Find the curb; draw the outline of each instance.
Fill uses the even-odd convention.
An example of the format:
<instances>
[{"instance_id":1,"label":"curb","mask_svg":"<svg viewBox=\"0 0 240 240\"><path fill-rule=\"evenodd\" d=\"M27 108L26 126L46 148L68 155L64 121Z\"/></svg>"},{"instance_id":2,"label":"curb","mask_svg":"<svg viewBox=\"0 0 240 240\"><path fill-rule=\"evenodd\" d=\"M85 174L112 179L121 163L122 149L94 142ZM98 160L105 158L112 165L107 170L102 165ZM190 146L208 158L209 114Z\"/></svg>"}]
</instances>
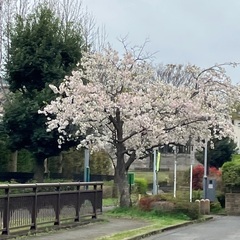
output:
<instances>
[{"instance_id":1,"label":"curb","mask_svg":"<svg viewBox=\"0 0 240 240\"><path fill-rule=\"evenodd\" d=\"M124 240L137 240L141 239L154 235L167 231L178 228L186 226L197 223L202 223L200 222L208 221L213 219L213 216L209 216L201 219L191 221L174 225L159 229L147 232L147 233L137 235L137 236L127 238Z\"/></svg>"}]
</instances>

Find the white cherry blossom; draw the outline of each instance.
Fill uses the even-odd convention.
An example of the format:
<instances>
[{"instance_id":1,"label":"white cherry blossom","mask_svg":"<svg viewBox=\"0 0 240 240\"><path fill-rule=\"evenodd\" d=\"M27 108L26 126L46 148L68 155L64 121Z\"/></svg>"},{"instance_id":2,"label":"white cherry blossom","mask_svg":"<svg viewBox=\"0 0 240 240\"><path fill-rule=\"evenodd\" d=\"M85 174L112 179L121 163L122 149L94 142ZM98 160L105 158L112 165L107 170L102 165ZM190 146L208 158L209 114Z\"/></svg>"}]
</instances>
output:
<instances>
[{"instance_id":1,"label":"white cherry blossom","mask_svg":"<svg viewBox=\"0 0 240 240\"><path fill-rule=\"evenodd\" d=\"M156 74L156 70L148 61L135 58L136 54L129 51L121 57L117 52L109 47L105 52L86 54L81 61L83 70L75 70L71 76L65 78L64 82L57 88L51 85L51 89L57 94L56 100L39 112L48 116L48 130L58 129L60 136L58 141L60 145L72 137L86 136L79 146L87 147L90 143L92 149L104 149L112 156L116 157L115 173L118 179L121 206L129 205L129 195L126 174L133 161L143 158L148 150L156 146L171 143L185 144L191 139L197 146L201 147L201 140L211 138L210 127L216 136L232 136L232 128L230 115L234 101L239 97L238 87L232 85L221 67L215 66L206 70L202 70L195 66L187 65L184 70L188 72L187 76L192 76L192 80L185 84L173 84L173 82L167 82ZM172 66L168 66L170 73Z\"/></svg>"}]
</instances>

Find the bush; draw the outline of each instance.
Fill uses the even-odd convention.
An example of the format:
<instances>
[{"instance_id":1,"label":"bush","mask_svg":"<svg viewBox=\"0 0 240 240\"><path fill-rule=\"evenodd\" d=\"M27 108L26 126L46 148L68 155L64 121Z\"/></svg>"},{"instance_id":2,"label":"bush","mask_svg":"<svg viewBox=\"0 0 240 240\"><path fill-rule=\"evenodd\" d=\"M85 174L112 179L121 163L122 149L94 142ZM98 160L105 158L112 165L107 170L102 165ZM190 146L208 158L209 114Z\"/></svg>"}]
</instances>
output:
<instances>
[{"instance_id":1,"label":"bush","mask_svg":"<svg viewBox=\"0 0 240 240\"><path fill-rule=\"evenodd\" d=\"M204 166L199 164L193 168L193 190L202 190L203 188L202 184L203 180L204 172ZM209 176L216 178L220 178L222 173L221 172L221 171L214 167L210 167L209 172Z\"/></svg>"},{"instance_id":2,"label":"bush","mask_svg":"<svg viewBox=\"0 0 240 240\"><path fill-rule=\"evenodd\" d=\"M200 217L199 206L197 203L192 203L185 201L178 201L175 199L171 199L167 197L165 199L165 194L161 194L163 195L150 196L146 196L140 199L138 205L139 208L144 211L150 211L154 210L158 215L162 213L185 214L184 215L186 216L193 220L198 218Z\"/></svg>"},{"instance_id":3,"label":"bush","mask_svg":"<svg viewBox=\"0 0 240 240\"><path fill-rule=\"evenodd\" d=\"M176 205L172 202L166 201L155 201L150 203L150 207L151 209L156 211L158 213L168 213L173 211L175 206Z\"/></svg>"},{"instance_id":4,"label":"bush","mask_svg":"<svg viewBox=\"0 0 240 240\"><path fill-rule=\"evenodd\" d=\"M229 188L231 189L235 188L239 188L240 186L240 159L236 158L231 161L232 162L227 162L223 164L222 171L223 175L222 176L224 185Z\"/></svg>"},{"instance_id":5,"label":"bush","mask_svg":"<svg viewBox=\"0 0 240 240\"><path fill-rule=\"evenodd\" d=\"M217 202L211 202L210 205L210 211L213 213L217 213L222 210L222 206L221 206L220 202L216 201Z\"/></svg>"},{"instance_id":6,"label":"bush","mask_svg":"<svg viewBox=\"0 0 240 240\"><path fill-rule=\"evenodd\" d=\"M192 195L192 201L195 202L195 200L199 200L202 199L203 193L203 191L201 190L193 190Z\"/></svg>"},{"instance_id":7,"label":"bush","mask_svg":"<svg viewBox=\"0 0 240 240\"><path fill-rule=\"evenodd\" d=\"M151 211L152 209L151 210L152 203L156 201L154 198L155 197L150 196L147 196L143 197L139 200L138 205L139 208L144 211Z\"/></svg>"},{"instance_id":8,"label":"bush","mask_svg":"<svg viewBox=\"0 0 240 240\"><path fill-rule=\"evenodd\" d=\"M174 212L175 211L177 213L182 213L189 217L190 219L194 220L199 218L200 217L199 206L197 203L183 202L179 202L175 204Z\"/></svg>"},{"instance_id":9,"label":"bush","mask_svg":"<svg viewBox=\"0 0 240 240\"><path fill-rule=\"evenodd\" d=\"M148 185L147 180L144 178L135 178L135 182L134 180L135 184L134 191L139 194L146 194Z\"/></svg>"}]
</instances>

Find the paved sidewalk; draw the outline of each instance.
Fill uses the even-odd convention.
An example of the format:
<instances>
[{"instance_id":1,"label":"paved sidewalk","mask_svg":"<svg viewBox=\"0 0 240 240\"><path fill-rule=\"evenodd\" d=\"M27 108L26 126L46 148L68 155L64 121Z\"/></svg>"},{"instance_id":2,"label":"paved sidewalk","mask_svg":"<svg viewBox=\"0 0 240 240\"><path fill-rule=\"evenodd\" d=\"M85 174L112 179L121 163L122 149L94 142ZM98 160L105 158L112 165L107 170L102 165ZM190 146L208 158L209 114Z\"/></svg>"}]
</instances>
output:
<instances>
[{"instance_id":1,"label":"paved sidewalk","mask_svg":"<svg viewBox=\"0 0 240 240\"><path fill-rule=\"evenodd\" d=\"M70 229L60 230L50 233L43 233L36 236L30 236L23 239L27 239L29 240L33 239L40 240L92 240L105 236L114 234L119 232L126 231L143 227L148 225L148 222L143 221L139 220L128 219L108 218L108 221L97 222L77 227L72 228Z\"/></svg>"}]
</instances>

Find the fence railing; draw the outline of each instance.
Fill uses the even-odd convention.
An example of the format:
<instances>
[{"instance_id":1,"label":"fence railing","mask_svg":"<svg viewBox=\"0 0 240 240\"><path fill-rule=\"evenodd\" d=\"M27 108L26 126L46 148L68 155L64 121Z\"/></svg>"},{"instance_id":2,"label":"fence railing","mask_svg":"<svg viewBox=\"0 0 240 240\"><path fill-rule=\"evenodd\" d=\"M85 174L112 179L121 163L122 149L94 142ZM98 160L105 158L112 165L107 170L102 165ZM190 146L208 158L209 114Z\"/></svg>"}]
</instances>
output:
<instances>
[{"instance_id":1,"label":"fence railing","mask_svg":"<svg viewBox=\"0 0 240 240\"><path fill-rule=\"evenodd\" d=\"M0 184L0 221L2 234L6 235L10 235L11 232L17 230L36 230L43 225L60 225L67 222L77 222L87 217L96 218L98 214L102 213L102 182L72 182L68 183L47 183L25 184Z\"/></svg>"},{"instance_id":2,"label":"fence railing","mask_svg":"<svg viewBox=\"0 0 240 240\"><path fill-rule=\"evenodd\" d=\"M7 182L14 181L20 183L25 183L33 179L34 177L34 173L22 172L0 172L0 181ZM71 174L67 177L63 175L65 174L59 173L54 173L50 172L52 173L45 173L44 176L45 178L58 179L71 179L74 181L84 181L84 173L81 173ZM114 176L112 175L94 174L90 174L90 180L93 181L110 181L114 179Z\"/></svg>"}]
</instances>

